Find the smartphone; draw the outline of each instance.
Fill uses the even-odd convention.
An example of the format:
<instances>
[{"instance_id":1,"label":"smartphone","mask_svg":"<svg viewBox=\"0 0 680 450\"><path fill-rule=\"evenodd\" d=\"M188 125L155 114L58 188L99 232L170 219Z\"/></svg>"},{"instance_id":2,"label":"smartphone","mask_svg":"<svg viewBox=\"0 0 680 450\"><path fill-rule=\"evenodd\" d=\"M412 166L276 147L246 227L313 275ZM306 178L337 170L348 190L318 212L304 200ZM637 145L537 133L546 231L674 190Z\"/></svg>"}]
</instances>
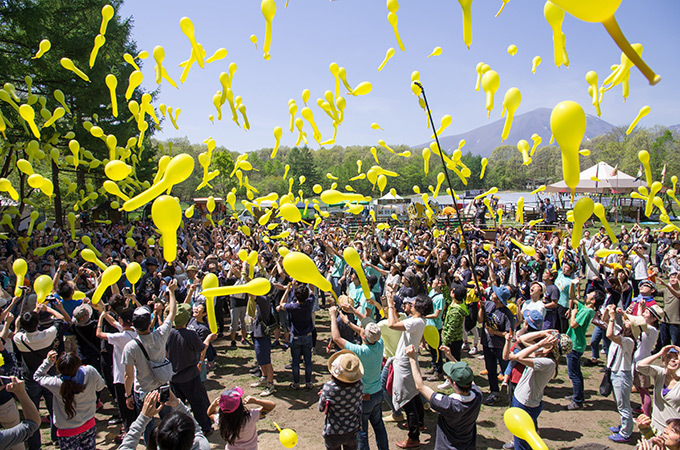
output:
<instances>
[{"instance_id":1,"label":"smartphone","mask_svg":"<svg viewBox=\"0 0 680 450\"><path fill-rule=\"evenodd\" d=\"M0 376L0 385L7 385L11 383L12 383L12 381L11 377L5 376Z\"/></svg>"},{"instance_id":2,"label":"smartphone","mask_svg":"<svg viewBox=\"0 0 680 450\"><path fill-rule=\"evenodd\" d=\"M132 294L132 292L130 288L127 287L123 289L123 294L126 296L128 296Z\"/></svg>"},{"instance_id":3,"label":"smartphone","mask_svg":"<svg viewBox=\"0 0 680 450\"><path fill-rule=\"evenodd\" d=\"M158 389L160 396L159 400L162 404L170 400L170 386L167 384L159 387Z\"/></svg>"}]
</instances>

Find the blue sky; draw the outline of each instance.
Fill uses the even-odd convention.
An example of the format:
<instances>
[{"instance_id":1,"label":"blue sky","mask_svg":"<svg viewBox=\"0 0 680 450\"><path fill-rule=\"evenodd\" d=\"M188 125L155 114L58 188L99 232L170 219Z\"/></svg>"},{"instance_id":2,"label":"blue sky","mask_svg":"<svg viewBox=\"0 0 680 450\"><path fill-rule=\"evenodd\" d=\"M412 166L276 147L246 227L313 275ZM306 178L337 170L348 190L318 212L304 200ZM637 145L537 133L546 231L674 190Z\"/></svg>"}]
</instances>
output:
<instances>
[{"instance_id":1,"label":"blue sky","mask_svg":"<svg viewBox=\"0 0 680 450\"><path fill-rule=\"evenodd\" d=\"M567 14L563 25L571 67L558 69L552 61L552 32L543 16L543 1L511 0L498 18L494 16L502 1L478 0L472 4L472 47L468 50L464 44L461 8L455 0L401 0L398 13L399 29L406 51L400 51L387 18L387 7L383 0L290 0L286 9L284 0L278 0L269 61L263 59L265 23L258 0L195 0L191 2L170 0L128 0L119 13L134 20L133 36L141 50L152 52L155 45L162 45L166 50L165 68L178 83L181 69L176 65L190 56L190 43L179 28L179 19L188 15L195 25L197 39L210 55L221 46L228 50L227 58L200 69L196 63L178 91L164 80L158 102L182 109L176 131L167 120L157 138L187 137L191 142L200 142L210 136L228 149L243 152L274 146L273 128L278 125L285 129L280 145L293 146L298 136L289 132L288 99L295 98L300 116L302 89L311 89L311 109L325 141L332 136L331 121L315 102L327 90L334 90L334 80L328 68L331 61L345 67L350 85L370 80L374 89L369 95L353 97L342 92L347 101L344 123L338 129L336 145L376 145L380 138L391 144L415 145L428 140L431 133L425 126L425 117L410 89L411 72L419 70L437 125L443 114L451 114L454 122L442 135L458 134L499 119L504 92L513 85L523 92L518 114L566 100L578 101L587 113L596 114L587 93L586 72L595 69L602 83L611 65L619 63L621 52L600 24L585 23ZM624 103L619 85L605 94L601 118L615 125L628 125L642 106L649 105L652 112L639 123L643 126L680 124L680 63L675 46L680 40L680 1L660 0L652 2L624 1L615 17L631 43L639 42L644 45L643 58L663 79L653 88L635 67L630 74L630 97ZM211 123L207 117L216 113L211 99L220 86L218 77L234 61L238 66L232 85L235 95L242 95L252 129L245 131L231 121L228 105L223 105L224 120ZM482 60L499 73L501 81L490 120L487 116L483 91L475 92L476 64ZM152 56L143 66L145 88L155 89ZM397 53L381 72L376 71L389 47L395 47ZM539 54L543 61L535 74L531 75L531 60ZM312 148L318 148L308 124L304 124ZM441 56L425 58L438 45L444 49ZM506 50L511 43L518 47L518 53L511 57ZM253 33L258 36L258 49L248 39ZM369 128L376 121L385 131Z\"/></svg>"}]
</instances>

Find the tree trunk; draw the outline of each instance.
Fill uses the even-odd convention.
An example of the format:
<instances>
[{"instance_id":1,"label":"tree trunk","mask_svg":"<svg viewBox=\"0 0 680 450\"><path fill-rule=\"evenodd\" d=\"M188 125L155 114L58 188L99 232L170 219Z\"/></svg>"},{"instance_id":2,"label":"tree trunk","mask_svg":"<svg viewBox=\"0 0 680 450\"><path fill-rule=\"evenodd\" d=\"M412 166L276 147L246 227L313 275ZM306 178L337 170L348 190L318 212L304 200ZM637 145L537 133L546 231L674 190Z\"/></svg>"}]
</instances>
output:
<instances>
[{"instance_id":1,"label":"tree trunk","mask_svg":"<svg viewBox=\"0 0 680 450\"><path fill-rule=\"evenodd\" d=\"M60 187L59 180L59 169L53 160L51 163L52 173L52 182L53 184L55 197L54 198L54 204L55 220L56 224L59 228L63 228L63 217L62 208Z\"/></svg>"}]
</instances>

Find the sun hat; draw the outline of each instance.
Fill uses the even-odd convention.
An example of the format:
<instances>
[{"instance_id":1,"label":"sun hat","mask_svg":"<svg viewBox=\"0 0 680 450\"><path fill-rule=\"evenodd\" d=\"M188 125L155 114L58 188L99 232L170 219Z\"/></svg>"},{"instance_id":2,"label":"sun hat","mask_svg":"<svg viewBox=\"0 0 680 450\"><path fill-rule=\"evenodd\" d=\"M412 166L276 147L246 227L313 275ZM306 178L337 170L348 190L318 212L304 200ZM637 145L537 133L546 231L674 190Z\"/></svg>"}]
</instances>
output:
<instances>
[{"instance_id":1,"label":"sun hat","mask_svg":"<svg viewBox=\"0 0 680 450\"><path fill-rule=\"evenodd\" d=\"M241 403L241 399L243 395L243 389L237 386L231 389L226 389L221 395L219 400L219 404L220 410L226 413L231 413L235 411Z\"/></svg>"},{"instance_id":2,"label":"sun hat","mask_svg":"<svg viewBox=\"0 0 680 450\"><path fill-rule=\"evenodd\" d=\"M663 309L657 304L654 304L647 308L654 317L658 320L663 320L665 313Z\"/></svg>"},{"instance_id":3,"label":"sun hat","mask_svg":"<svg viewBox=\"0 0 680 450\"><path fill-rule=\"evenodd\" d=\"M637 316L629 315L627 318L630 324L632 334L635 340L637 340L641 333L647 331L647 324L645 319L641 316Z\"/></svg>"},{"instance_id":4,"label":"sun hat","mask_svg":"<svg viewBox=\"0 0 680 450\"><path fill-rule=\"evenodd\" d=\"M535 330L541 330L543 325L543 320L544 320L543 316L541 312L535 309L526 309L523 313L524 319L531 328Z\"/></svg>"},{"instance_id":5,"label":"sun hat","mask_svg":"<svg viewBox=\"0 0 680 450\"><path fill-rule=\"evenodd\" d=\"M645 285L649 286L652 290L656 291L657 289L656 284L650 280L648 279L644 279L646 280L642 280L639 284L639 287Z\"/></svg>"},{"instance_id":6,"label":"sun hat","mask_svg":"<svg viewBox=\"0 0 680 450\"><path fill-rule=\"evenodd\" d=\"M381 339L381 332L380 328L375 322L369 322L364 326L364 330L366 338L366 342L369 344L374 344Z\"/></svg>"},{"instance_id":7,"label":"sun hat","mask_svg":"<svg viewBox=\"0 0 680 450\"><path fill-rule=\"evenodd\" d=\"M187 266L186 269L187 273L189 271L194 271L198 272L198 270L197 266L192 264Z\"/></svg>"},{"instance_id":8,"label":"sun hat","mask_svg":"<svg viewBox=\"0 0 680 450\"><path fill-rule=\"evenodd\" d=\"M557 341L553 348L553 352L556 358L563 356L571 352L573 347L573 343L570 337L564 333L557 335Z\"/></svg>"},{"instance_id":9,"label":"sun hat","mask_svg":"<svg viewBox=\"0 0 680 450\"><path fill-rule=\"evenodd\" d=\"M467 387L471 385L474 379L473 371L467 363L462 361L456 362L448 362L443 365L443 370L450 379L460 387Z\"/></svg>"},{"instance_id":10,"label":"sun hat","mask_svg":"<svg viewBox=\"0 0 680 450\"><path fill-rule=\"evenodd\" d=\"M544 294L546 290L546 286L545 283L538 281L534 281L531 283L531 287L532 286L536 284L540 286L542 290L542 291Z\"/></svg>"},{"instance_id":11,"label":"sun hat","mask_svg":"<svg viewBox=\"0 0 680 450\"><path fill-rule=\"evenodd\" d=\"M493 291L502 303L506 306L508 305L508 301L510 298L510 293L506 286L500 286L500 287L493 285L495 286L492 286Z\"/></svg>"},{"instance_id":12,"label":"sun hat","mask_svg":"<svg viewBox=\"0 0 680 450\"><path fill-rule=\"evenodd\" d=\"M177 310L176 315L174 321L174 326L178 327L182 327L186 325L189 321L192 315L192 311L191 306L187 303L182 303L177 306Z\"/></svg>"},{"instance_id":13,"label":"sun hat","mask_svg":"<svg viewBox=\"0 0 680 450\"><path fill-rule=\"evenodd\" d=\"M93 312L92 307L88 304L81 304L74 309L73 313L73 317L76 321L78 326L83 326L87 324L90 320L92 316Z\"/></svg>"},{"instance_id":14,"label":"sun hat","mask_svg":"<svg viewBox=\"0 0 680 450\"><path fill-rule=\"evenodd\" d=\"M364 374L364 369L362 364L356 354L349 350L341 350L330 357L328 361L328 369L331 375L342 382L352 384L360 381Z\"/></svg>"}]
</instances>

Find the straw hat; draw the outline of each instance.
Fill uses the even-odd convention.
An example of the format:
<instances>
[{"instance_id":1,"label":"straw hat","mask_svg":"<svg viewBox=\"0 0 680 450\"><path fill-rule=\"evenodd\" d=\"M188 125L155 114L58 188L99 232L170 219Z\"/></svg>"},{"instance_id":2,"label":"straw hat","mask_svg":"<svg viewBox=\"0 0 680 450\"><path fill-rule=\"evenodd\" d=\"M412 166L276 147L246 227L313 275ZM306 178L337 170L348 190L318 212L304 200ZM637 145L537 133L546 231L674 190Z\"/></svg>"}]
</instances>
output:
<instances>
[{"instance_id":1,"label":"straw hat","mask_svg":"<svg viewBox=\"0 0 680 450\"><path fill-rule=\"evenodd\" d=\"M343 382L352 384L361 380L364 374L363 366L356 354L349 350L341 350L330 357L328 361L328 369L331 374L334 377Z\"/></svg>"}]
</instances>

